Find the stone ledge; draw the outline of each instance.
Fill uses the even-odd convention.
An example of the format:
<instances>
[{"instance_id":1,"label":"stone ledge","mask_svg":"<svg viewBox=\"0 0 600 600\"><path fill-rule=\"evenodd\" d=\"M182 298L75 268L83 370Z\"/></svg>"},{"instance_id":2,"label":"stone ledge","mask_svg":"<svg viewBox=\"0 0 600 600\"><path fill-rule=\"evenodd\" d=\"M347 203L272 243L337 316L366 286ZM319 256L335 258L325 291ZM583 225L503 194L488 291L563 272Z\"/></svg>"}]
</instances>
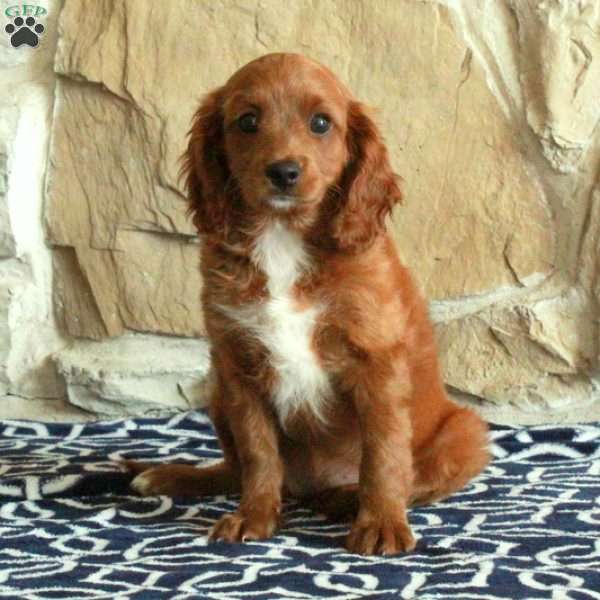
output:
<instances>
[{"instance_id":1,"label":"stone ledge","mask_svg":"<svg viewBox=\"0 0 600 600\"><path fill-rule=\"evenodd\" d=\"M65 380L69 402L73 405L103 417L156 414L177 410L188 410L202 405L202 384L209 368L209 346L206 340L133 334L100 342L79 339L72 347L53 355L58 370Z\"/></svg>"},{"instance_id":2,"label":"stone ledge","mask_svg":"<svg viewBox=\"0 0 600 600\"><path fill-rule=\"evenodd\" d=\"M16 395L0 395L0 419L5 420L23 420L49 423L52 422L77 423L95 420L96 416L73 406L63 399L32 399Z\"/></svg>"},{"instance_id":3,"label":"stone ledge","mask_svg":"<svg viewBox=\"0 0 600 600\"><path fill-rule=\"evenodd\" d=\"M511 426L558 425L570 425L600 421L600 381L596 379L593 383L593 391L585 396L578 397L575 406L567 401L562 405L553 406L542 400L518 404L513 403L499 404L461 392L452 388L448 389L450 396L458 403L471 407L490 423Z\"/></svg>"},{"instance_id":4,"label":"stone ledge","mask_svg":"<svg viewBox=\"0 0 600 600\"><path fill-rule=\"evenodd\" d=\"M525 408L517 406L501 406L491 403L482 403L472 406L488 422L500 425L517 426L556 425L570 425L600 421L600 397L592 400L587 405L573 409L558 411L551 411L541 406L537 408L533 407Z\"/></svg>"}]
</instances>

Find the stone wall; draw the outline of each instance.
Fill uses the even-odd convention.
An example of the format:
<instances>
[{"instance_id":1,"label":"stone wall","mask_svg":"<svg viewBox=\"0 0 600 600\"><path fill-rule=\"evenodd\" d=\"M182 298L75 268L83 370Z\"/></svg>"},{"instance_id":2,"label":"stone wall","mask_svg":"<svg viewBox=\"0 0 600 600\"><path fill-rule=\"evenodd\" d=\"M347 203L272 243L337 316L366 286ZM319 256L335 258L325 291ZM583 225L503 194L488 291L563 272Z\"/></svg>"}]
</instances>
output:
<instances>
[{"instance_id":1,"label":"stone wall","mask_svg":"<svg viewBox=\"0 0 600 600\"><path fill-rule=\"evenodd\" d=\"M57 38L56 25L61 3L53 0L39 3L49 15L41 20L46 28L36 49L26 46L12 47L4 26L12 20L4 12L16 2L0 0L0 200L0 416L26 416L50 420L61 414L78 415L72 411L65 412L65 380L58 374L52 358L53 353L67 346L69 342L60 332L55 323L51 301L52 269L51 253L45 243L42 222L44 184L56 77L52 68Z\"/></svg>"},{"instance_id":2,"label":"stone wall","mask_svg":"<svg viewBox=\"0 0 600 600\"><path fill-rule=\"evenodd\" d=\"M429 296L439 338L447 383L457 396L479 402L497 419L554 420L600 415L598 387L600 295L598 255L600 240L599 142L600 96L600 3L596 0L352 0L262 0L226 1L66 0L61 15L54 68L58 77L45 217L47 242L52 246L53 300L60 329L75 345L55 359L72 401L100 413L150 409L163 403L183 407L194 405L195 389L206 369L206 349L201 340L203 324L198 302L197 239L185 213L185 200L176 174L190 118L202 95L218 85L245 62L266 52L287 50L305 53L330 66L363 101L375 106L397 170L404 178L406 202L393 216L393 230L402 255ZM149 358L131 359L132 344ZM107 358L111 349L124 360L117 364ZM186 359L176 357L186 343Z\"/></svg>"}]
</instances>

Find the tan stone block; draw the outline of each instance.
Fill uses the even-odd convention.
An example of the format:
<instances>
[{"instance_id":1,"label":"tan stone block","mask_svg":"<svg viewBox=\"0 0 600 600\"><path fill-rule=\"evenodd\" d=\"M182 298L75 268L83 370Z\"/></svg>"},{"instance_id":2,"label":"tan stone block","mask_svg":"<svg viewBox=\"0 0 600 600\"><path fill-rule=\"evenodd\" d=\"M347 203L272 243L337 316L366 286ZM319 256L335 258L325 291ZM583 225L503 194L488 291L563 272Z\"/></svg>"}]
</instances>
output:
<instances>
[{"instance_id":1,"label":"tan stone block","mask_svg":"<svg viewBox=\"0 0 600 600\"><path fill-rule=\"evenodd\" d=\"M169 233L194 233L185 215L186 204L181 194L166 188L160 180L156 168L161 153L160 124L155 118L144 117L138 108L95 86L88 86L66 81L60 87L60 108L55 124L52 142L52 174L48 191L49 205L46 214L47 234L52 242L62 245L80 245L97 249L114 249L117 230L137 228ZM185 141L181 131L180 150Z\"/></svg>"},{"instance_id":2,"label":"tan stone block","mask_svg":"<svg viewBox=\"0 0 600 600\"><path fill-rule=\"evenodd\" d=\"M588 355L591 348L594 348L596 369L600 368L600 185L597 184L591 193L589 207L583 231L578 264L578 282L588 298L588 320L580 330L584 332L582 336Z\"/></svg>"},{"instance_id":3,"label":"tan stone block","mask_svg":"<svg viewBox=\"0 0 600 600\"><path fill-rule=\"evenodd\" d=\"M531 306L521 306L511 309L483 311L479 314L436 325L445 381L454 390L502 404L513 403L523 405L529 404L557 408L592 398L593 383L581 370L590 363L587 356L583 356L572 322L573 316L560 310L570 299L558 298ZM580 327L585 325L585 305L582 303L582 312L578 317Z\"/></svg>"},{"instance_id":4,"label":"tan stone block","mask_svg":"<svg viewBox=\"0 0 600 600\"><path fill-rule=\"evenodd\" d=\"M103 320L89 282L84 273L78 260L76 249L69 247L55 247L53 251L53 266L54 276L53 299L56 316L62 330L70 336L79 337L85 337L98 340L110 335L107 325ZM113 329L113 336L120 332L122 328L115 333Z\"/></svg>"},{"instance_id":5,"label":"tan stone block","mask_svg":"<svg viewBox=\"0 0 600 600\"><path fill-rule=\"evenodd\" d=\"M404 14L401 10L389 25L397 30L397 38L412 40L392 55L388 78L363 84L372 102L381 107L382 122L399 172L405 178L406 205L397 209L394 216L394 231L403 255L411 266L431 299L443 299L482 294L502 287L535 285L553 271L555 235L551 214L541 187L530 170L519 142L520 134L508 120L487 85L485 73L455 30L446 10L433 4L415 4ZM377 60L387 64L383 49Z\"/></svg>"},{"instance_id":6,"label":"tan stone block","mask_svg":"<svg viewBox=\"0 0 600 600\"><path fill-rule=\"evenodd\" d=\"M54 298L57 314L64 330L73 336L99 339L121 335L127 330L142 331L164 331L176 335L202 335L204 328L200 306L200 279L198 275L198 246L194 243L184 243L151 233L138 231L122 231L117 234L117 250L97 250L86 248L56 248L54 254L54 266L56 277ZM171 267L177 263L177 270Z\"/></svg>"},{"instance_id":7,"label":"tan stone block","mask_svg":"<svg viewBox=\"0 0 600 600\"><path fill-rule=\"evenodd\" d=\"M198 267L198 246L190 235L179 235L177 231L192 232L185 216L185 204L181 196L165 189L159 181L153 179L152 167L160 152L160 142L152 134L152 122L144 123L134 107L95 87L74 85L68 82L62 88L63 115L58 119L53 141L53 161L60 161L61 167L53 173L49 189L50 200L46 218L48 236L53 243L74 248L76 252L65 255L65 249L57 251L62 255L55 262L58 311L66 331L73 335L94 338L119 335L126 329L197 336L203 329L199 300L200 278ZM136 229L144 230L137 234L131 232Z\"/></svg>"},{"instance_id":8,"label":"tan stone block","mask_svg":"<svg viewBox=\"0 0 600 600\"><path fill-rule=\"evenodd\" d=\"M0 395L6 394L9 388L9 380L7 372L7 365L10 353L11 337L11 331L9 325L9 313L11 298L11 289L4 281L0 286Z\"/></svg>"},{"instance_id":9,"label":"tan stone block","mask_svg":"<svg viewBox=\"0 0 600 600\"><path fill-rule=\"evenodd\" d=\"M14 237L12 232L6 197L8 186L7 184L8 180L7 156L0 151L0 259L13 256L15 252L15 248Z\"/></svg>"},{"instance_id":10,"label":"tan stone block","mask_svg":"<svg viewBox=\"0 0 600 600\"><path fill-rule=\"evenodd\" d=\"M511 0L511 6L518 23L520 50L520 68L529 124L540 139L545 156L555 169L561 172L573 172L593 140L593 133L600 118L600 4L595 0L541 2L537 0Z\"/></svg>"},{"instance_id":11,"label":"tan stone block","mask_svg":"<svg viewBox=\"0 0 600 600\"><path fill-rule=\"evenodd\" d=\"M594 306L590 294L580 287L573 287L564 294L558 297L540 301L527 307L528 327L528 334L533 340L550 354L562 360L575 372L589 373L593 370L596 359L596 349L598 328L594 312Z\"/></svg>"},{"instance_id":12,"label":"tan stone block","mask_svg":"<svg viewBox=\"0 0 600 600\"><path fill-rule=\"evenodd\" d=\"M2 105L0 111L0 259L15 256L15 242L13 228L9 213L8 201L10 166L10 157L14 154L13 145L18 117L19 113L17 107L11 106L11 102L5 100Z\"/></svg>"},{"instance_id":13,"label":"tan stone block","mask_svg":"<svg viewBox=\"0 0 600 600\"><path fill-rule=\"evenodd\" d=\"M526 331L522 318L516 311L508 314L493 314L488 311L478 315L454 320L437 326L438 340L446 384L463 392L490 399L500 399L510 387L522 385L534 381L538 374L540 365L533 363L527 352ZM555 360L553 367L565 368ZM540 359L539 351L534 358Z\"/></svg>"},{"instance_id":14,"label":"tan stone block","mask_svg":"<svg viewBox=\"0 0 600 600\"><path fill-rule=\"evenodd\" d=\"M199 275L199 246L184 235L180 238L148 232L120 230L117 236L117 251L110 254L116 280L115 301L121 320L128 329L140 331L167 331L176 335L199 336L205 332L200 305L201 283Z\"/></svg>"},{"instance_id":15,"label":"tan stone block","mask_svg":"<svg viewBox=\"0 0 600 600\"><path fill-rule=\"evenodd\" d=\"M159 413L176 410L190 410L204 405L203 386L209 367L209 348L206 340L185 339L172 336L158 336L139 334L131 334L100 342L79 339L69 348L55 354L55 360L58 370L64 378L70 402L74 405L96 414L113 417L135 414Z\"/></svg>"},{"instance_id":16,"label":"tan stone block","mask_svg":"<svg viewBox=\"0 0 600 600\"><path fill-rule=\"evenodd\" d=\"M596 296L600 303L600 295L595 290L600 284L600 185L597 185L590 194L589 205L582 235L582 241L579 254L578 278L582 286Z\"/></svg>"},{"instance_id":17,"label":"tan stone block","mask_svg":"<svg viewBox=\"0 0 600 600\"><path fill-rule=\"evenodd\" d=\"M0 395L7 394L31 398L60 398L64 396L64 383L58 375L51 359L50 353L62 344L58 338L49 315L42 313L45 308L31 291L35 284L32 280L30 266L18 260L9 259L0 261Z\"/></svg>"}]
</instances>

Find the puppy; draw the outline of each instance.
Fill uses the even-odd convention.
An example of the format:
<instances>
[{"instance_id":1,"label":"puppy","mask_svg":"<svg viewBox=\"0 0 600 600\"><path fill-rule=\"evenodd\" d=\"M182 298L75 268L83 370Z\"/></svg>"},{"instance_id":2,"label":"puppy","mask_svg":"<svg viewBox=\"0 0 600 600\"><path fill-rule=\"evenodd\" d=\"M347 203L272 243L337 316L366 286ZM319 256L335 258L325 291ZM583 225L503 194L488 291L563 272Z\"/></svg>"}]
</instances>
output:
<instances>
[{"instance_id":1,"label":"puppy","mask_svg":"<svg viewBox=\"0 0 600 600\"><path fill-rule=\"evenodd\" d=\"M204 468L181 465L128 465L137 475L132 484L139 493L183 496L241 493L239 509L216 522L210 538L233 542L271 537L280 521L283 494L301 498L331 517L353 519L346 545L349 551L364 554L389 554L412 550L416 544L407 519L407 507L439 500L461 488L488 463L487 427L474 412L449 400L440 376L434 338L425 303L399 257L383 221L401 198L398 177L393 173L381 135L365 109L327 68L298 54L266 54L237 71L226 84L208 95L194 116L183 167L193 221L202 237L203 307L211 346L210 413L224 453L223 463Z\"/></svg>"}]
</instances>

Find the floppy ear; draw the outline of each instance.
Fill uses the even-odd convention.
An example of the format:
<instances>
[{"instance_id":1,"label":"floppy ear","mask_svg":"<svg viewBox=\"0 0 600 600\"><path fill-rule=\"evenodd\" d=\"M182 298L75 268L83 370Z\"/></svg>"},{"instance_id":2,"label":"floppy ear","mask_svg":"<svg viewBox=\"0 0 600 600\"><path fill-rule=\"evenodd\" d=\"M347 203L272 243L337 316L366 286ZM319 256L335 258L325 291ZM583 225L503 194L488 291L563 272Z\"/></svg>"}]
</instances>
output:
<instances>
[{"instance_id":1,"label":"floppy ear","mask_svg":"<svg viewBox=\"0 0 600 600\"><path fill-rule=\"evenodd\" d=\"M231 209L231 202L228 202L227 189L230 185L230 174L225 155L223 131L222 102L222 90L218 89L205 97L200 107L194 115L191 128L188 134L189 138L188 146L182 157L181 175L185 178L185 186L188 194L189 206L188 210L199 233L227 235L228 214Z\"/></svg>"},{"instance_id":2,"label":"floppy ear","mask_svg":"<svg viewBox=\"0 0 600 600\"><path fill-rule=\"evenodd\" d=\"M386 217L396 203L400 202L402 197L399 185L400 178L394 174L391 168L387 151L376 125L366 113L365 108L361 103L353 101L349 105L347 142L350 156L348 165L342 177L338 211L333 222L332 236L340 249L355 251L370 244L384 229Z\"/></svg>"}]
</instances>

